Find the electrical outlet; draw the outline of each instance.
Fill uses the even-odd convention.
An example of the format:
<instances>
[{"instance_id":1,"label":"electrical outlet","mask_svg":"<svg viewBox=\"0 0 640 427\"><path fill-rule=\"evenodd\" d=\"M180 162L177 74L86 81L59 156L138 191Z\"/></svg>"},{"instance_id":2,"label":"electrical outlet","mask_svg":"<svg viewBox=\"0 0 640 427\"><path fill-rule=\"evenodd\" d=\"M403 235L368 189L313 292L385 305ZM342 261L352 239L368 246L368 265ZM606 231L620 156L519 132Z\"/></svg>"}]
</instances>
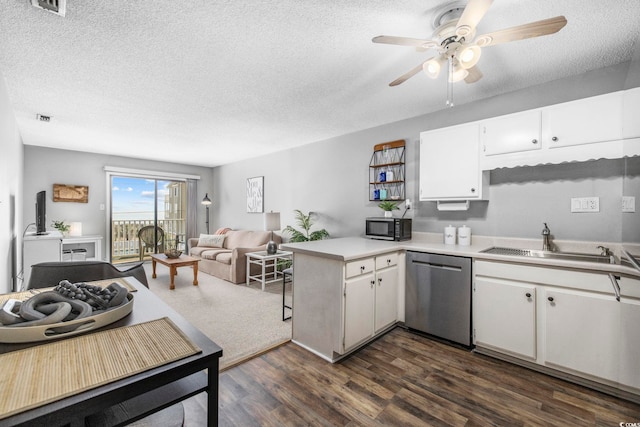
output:
<instances>
[{"instance_id":1,"label":"electrical outlet","mask_svg":"<svg viewBox=\"0 0 640 427\"><path fill-rule=\"evenodd\" d=\"M622 212L633 213L635 213L635 197L633 196L623 196L622 199Z\"/></svg>"},{"instance_id":2,"label":"electrical outlet","mask_svg":"<svg viewBox=\"0 0 640 427\"><path fill-rule=\"evenodd\" d=\"M599 197L583 197L581 198L571 198L571 213L586 213L599 212Z\"/></svg>"}]
</instances>

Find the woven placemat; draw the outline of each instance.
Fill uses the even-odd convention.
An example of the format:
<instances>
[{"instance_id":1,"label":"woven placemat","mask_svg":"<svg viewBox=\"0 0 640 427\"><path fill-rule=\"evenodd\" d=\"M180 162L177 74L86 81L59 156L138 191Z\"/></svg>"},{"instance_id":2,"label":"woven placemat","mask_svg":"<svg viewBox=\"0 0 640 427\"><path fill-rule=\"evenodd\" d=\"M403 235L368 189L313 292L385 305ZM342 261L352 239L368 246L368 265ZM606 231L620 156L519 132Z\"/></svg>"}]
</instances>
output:
<instances>
[{"instance_id":1,"label":"woven placemat","mask_svg":"<svg viewBox=\"0 0 640 427\"><path fill-rule=\"evenodd\" d=\"M170 319L165 317L145 323L93 333L33 347L0 355L0 367L5 367L0 378L0 419L148 370L202 352Z\"/></svg>"}]
</instances>

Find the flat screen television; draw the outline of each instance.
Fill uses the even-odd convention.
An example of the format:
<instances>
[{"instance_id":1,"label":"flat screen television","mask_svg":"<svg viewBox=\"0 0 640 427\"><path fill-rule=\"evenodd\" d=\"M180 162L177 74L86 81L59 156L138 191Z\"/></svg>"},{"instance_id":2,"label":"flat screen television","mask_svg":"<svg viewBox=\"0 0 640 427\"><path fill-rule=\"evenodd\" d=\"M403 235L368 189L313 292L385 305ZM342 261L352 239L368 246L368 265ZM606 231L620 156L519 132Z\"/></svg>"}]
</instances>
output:
<instances>
[{"instance_id":1,"label":"flat screen television","mask_svg":"<svg viewBox=\"0 0 640 427\"><path fill-rule=\"evenodd\" d=\"M46 231L46 191L39 191L36 196L36 234L39 235L47 234Z\"/></svg>"}]
</instances>

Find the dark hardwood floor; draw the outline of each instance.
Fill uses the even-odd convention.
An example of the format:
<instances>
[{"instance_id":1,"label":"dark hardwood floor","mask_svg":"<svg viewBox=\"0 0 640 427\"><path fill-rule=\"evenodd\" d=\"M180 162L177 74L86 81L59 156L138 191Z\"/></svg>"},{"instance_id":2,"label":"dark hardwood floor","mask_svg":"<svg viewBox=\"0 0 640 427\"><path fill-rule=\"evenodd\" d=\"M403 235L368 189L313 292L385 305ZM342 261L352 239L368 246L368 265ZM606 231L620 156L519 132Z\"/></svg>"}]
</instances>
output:
<instances>
[{"instance_id":1,"label":"dark hardwood floor","mask_svg":"<svg viewBox=\"0 0 640 427\"><path fill-rule=\"evenodd\" d=\"M395 329L343 361L332 365L292 343L285 345L220 374L219 413L221 426L300 426L305 425L338 426L412 425L501 426L617 426L621 423L640 423L640 405L623 400L524 368L437 342L399 328ZM191 413L185 425L198 425L205 419Z\"/></svg>"}]
</instances>

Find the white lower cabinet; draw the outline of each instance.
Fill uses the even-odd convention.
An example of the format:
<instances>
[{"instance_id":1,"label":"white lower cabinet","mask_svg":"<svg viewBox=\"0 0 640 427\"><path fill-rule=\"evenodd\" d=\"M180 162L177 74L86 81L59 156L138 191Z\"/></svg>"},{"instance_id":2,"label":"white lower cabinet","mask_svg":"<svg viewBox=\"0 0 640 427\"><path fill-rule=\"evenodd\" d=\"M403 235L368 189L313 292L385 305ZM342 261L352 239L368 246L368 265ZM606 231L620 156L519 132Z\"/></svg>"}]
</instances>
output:
<instances>
[{"instance_id":1,"label":"white lower cabinet","mask_svg":"<svg viewBox=\"0 0 640 427\"><path fill-rule=\"evenodd\" d=\"M623 387L630 387L640 392L640 356L640 280L623 277L620 281L621 295L621 302L620 306L621 312L619 328L619 381Z\"/></svg>"},{"instance_id":2,"label":"white lower cabinet","mask_svg":"<svg viewBox=\"0 0 640 427\"><path fill-rule=\"evenodd\" d=\"M374 333L377 333L396 322L398 317L397 311L398 291L398 270L397 265L377 272L376 271L375 297Z\"/></svg>"},{"instance_id":3,"label":"white lower cabinet","mask_svg":"<svg viewBox=\"0 0 640 427\"><path fill-rule=\"evenodd\" d=\"M368 339L373 335L373 329L372 320L374 316L374 306L375 302L374 293L374 273L367 274L345 282L344 303L344 339L343 341L344 349L347 350Z\"/></svg>"},{"instance_id":4,"label":"white lower cabinet","mask_svg":"<svg viewBox=\"0 0 640 427\"><path fill-rule=\"evenodd\" d=\"M473 303L474 343L478 351L485 349L504 354L640 395L640 339L640 280L616 277L621 295L620 302L616 299L610 274L603 272L589 272L567 269L475 260L474 265L474 290Z\"/></svg>"},{"instance_id":5,"label":"white lower cabinet","mask_svg":"<svg viewBox=\"0 0 640 427\"><path fill-rule=\"evenodd\" d=\"M560 367L606 380L617 381L618 377L619 328L620 304L613 295L606 295L568 290L544 288L544 297L545 365ZM605 275L602 280L610 280Z\"/></svg>"},{"instance_id":6,"label":"white lower cabinet","mask_svg":"<svg viewBox=\"0 0 640 427\"><path fill-rule=\"evenodd\" d=\"M475 343L493 349L506 352L515 356L535 360L536 356L536 286L528 284L523 284L490 278L477 278L474 287L474 314L473 318Z\"/></svg>"},{"instance_id":7,"label":"white lower cabinet","mask_svg":"<svg viewBox=\"0 0 640 427\"><path fill-rule=\"evenodd\" d=\"M343 318L344 328L342 353L347 352L366 341L397 321L398 281L398 253L394 252L370 258L348 262L345 266L344 301Z\"/></svg>"}]
</instances>

